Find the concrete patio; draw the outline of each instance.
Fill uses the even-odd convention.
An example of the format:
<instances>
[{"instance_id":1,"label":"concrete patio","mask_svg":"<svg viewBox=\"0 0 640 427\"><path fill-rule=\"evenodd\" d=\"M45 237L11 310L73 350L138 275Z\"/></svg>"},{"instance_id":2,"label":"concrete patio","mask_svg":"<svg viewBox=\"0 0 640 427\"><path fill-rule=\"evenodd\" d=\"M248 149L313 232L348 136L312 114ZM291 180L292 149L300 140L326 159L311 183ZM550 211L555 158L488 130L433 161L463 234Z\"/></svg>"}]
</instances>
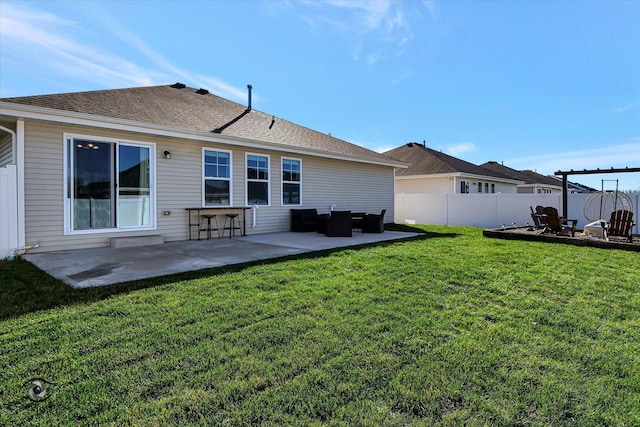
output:
<instances>
[{"instance_id":1,"label":"concrete patio","mask_svg":"<svg viewBox=\"0 0 640 427\"><path fill-rule=\"evenodd\" d=\"M261 234L242 237L172 242L149 246L121 248L107 247L53 252L37 254L26 254L24 258L52 276L76 288L99 286L230 265L338 248L405 239L418 236L418 233L387 231L381 234L359 234L352 237L327 237L323 234L311 233L295 233L289 232Z\"/></svg>"}]
</instances>

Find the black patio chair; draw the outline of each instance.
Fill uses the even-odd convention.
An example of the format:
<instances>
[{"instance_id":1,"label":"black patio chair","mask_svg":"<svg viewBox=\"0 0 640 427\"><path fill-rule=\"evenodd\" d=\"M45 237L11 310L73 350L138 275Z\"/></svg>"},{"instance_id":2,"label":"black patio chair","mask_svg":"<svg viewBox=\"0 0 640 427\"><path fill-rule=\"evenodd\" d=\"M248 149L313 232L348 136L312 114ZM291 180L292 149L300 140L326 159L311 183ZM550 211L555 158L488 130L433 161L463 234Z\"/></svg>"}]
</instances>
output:
<instances>
[{"instance_id":1,"label":"black patio chair","mask_svg":"<svg viewBox=\"0 0 640 427\"><path fill-rule=\"evenodd\" d=\"M387 209L383 209L380 214L365 214L362 224L362 233L384 233L384 217Z\"/></svg>"},{"instance_id":2,"label":"black patio chair","mask_svg":"<svg viewBox=\"0 0 640 427\"><path fill-rule=\"evenodd\" d=\"M328 219L326 231L326 235L329 237L352 237L352 224L351 211L332 211Z\"/></svg>"}]
</instances>

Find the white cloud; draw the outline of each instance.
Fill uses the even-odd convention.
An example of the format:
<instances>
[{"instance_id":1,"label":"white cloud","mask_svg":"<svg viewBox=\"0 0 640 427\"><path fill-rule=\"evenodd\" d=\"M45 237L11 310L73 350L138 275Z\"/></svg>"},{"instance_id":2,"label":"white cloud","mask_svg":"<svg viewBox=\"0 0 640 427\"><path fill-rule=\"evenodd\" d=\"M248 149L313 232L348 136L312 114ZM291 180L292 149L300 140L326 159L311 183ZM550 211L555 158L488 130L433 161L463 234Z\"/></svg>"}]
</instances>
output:
<instances>
[{"instance_id":1,"label":"white cloud","mask_svg":"<svg viewBox=\"0 0 640 427\"><path fill-rule=\"evenodd\" d=\"M436 18L437 16L436 1L434 0L422 0L422 3L425 7L429 13L432 18Z\"/></svg>"},{"instance_id":2,"label":"white cloud","mask_svg":"<svg viewBox=\"0 0 640 427\"><path fill-rule=\"evenodd\" d=\"M354 60L364 59L369 65L385 60L402 55L402 47L413 38L412 26L407 17L411 15L406 12L405 3L387 0L327 0L320 2L302 1L298 4L305 6L301 14L302 19L315 30L327 25L336 30L345 37L351 40ZM425 3L427 10L429 5Z\"/></svg>"},{"instance_id":3,"label":"white cloud","mask_svg":"<svg viewBox=\"0 0 640 427\"><path fill-rule=\"evenodd\" d=\"M10 60L14 62L18 61L35 69L54 70L67 79L72 76L73 80L93 83L100 87L113 87L146 86L173 82L177 78L183 79L186 84L202 87L225 98L241 101L246 100L246 90L234 87L214 77L195 75L173 64L136 35L94 6L91 11L105 24L109 38L117 38L150 60L154 67L145 67L105 48L97 47L84 41L97 35L85 24L81 25L53 14L14 4L3 4L2 13L0 17L0 36L3 42L2 61Z\"/></svg>"},{"instance_id":4,"label":"white cloud","mask_svg":"<svg viewBox=\"0 0 640 427\"><path fill-rule=\"evenodd\" d=\"M477 150L475 144L471 143L460 143L455 145L449 146L444 151L451 156L458 157L462 154L470 152L473 152Z\"/></svg>"},{"instance_id":5,"label":"white cloud","mask_svg":"<svg viewBox=\"0 0 640 427\"><path fill-rule=\"evenodd\" d=\"M0 20L0 35L3 41L3 56L14 57L19 56L20 61L34 67L52 68L65 75L72 75L79 79L105 85L150 85L159 74L141 67L136 64L102 49L80 41L83 28L76 23L62 18L56 15L13 4L4 4Z\"/></svg>"},{"instance_id":6,"label":"white cloud","mask_svg":"<svg viewBox=\"0 0 640 427\"><path fill-rule=\"evenodd\" d=\"M634 110L635 108L640 106L640 101L636 101L625 105L615 110L618 113L624 113L628 111Z\"/></svg>"},{"instance_id":7,"label":"white cloud","mask_svg":"<svg viewBox=\"0 0 640 427\"><path fill-rule=\"evenodd\" d=\"M139 51L159 67L175 77L183 79L183 83L204 88L225 98L240 101L246 100L246 90L240 89L230 85L216 78L207 76L203 76L191 73L173 64L151 47L142 39L122 26L108 15L100 13L100 17L112 34L118 37L129 46ZM169 81L165 79L162 83L166 83Z\"/></svg>"},{"instance_id":8,"label":"white cloud","mask_svg":"<svg viewBox=\"0 0 640 427\"><path fill-rule=\"evenodd\" d=\"M629 142L613 145L604 145L600 148L562 152L549 153L522 158L516 158L505 161L505 164L516 169L533 169L543 174L552 174L559 170L563 170L604 169L611 168L638 167L640 164L640 137L632 138Z\"/></svg>"}]
</instances>

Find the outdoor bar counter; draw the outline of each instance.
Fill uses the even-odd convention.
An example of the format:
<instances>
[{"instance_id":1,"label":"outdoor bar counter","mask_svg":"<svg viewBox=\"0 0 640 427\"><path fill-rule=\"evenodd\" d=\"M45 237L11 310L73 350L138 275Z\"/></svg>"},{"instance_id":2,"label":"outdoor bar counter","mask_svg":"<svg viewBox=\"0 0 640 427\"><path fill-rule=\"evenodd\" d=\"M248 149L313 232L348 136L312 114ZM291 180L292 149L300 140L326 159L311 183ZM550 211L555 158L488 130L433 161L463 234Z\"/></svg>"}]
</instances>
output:
<instances>
[{"instance_id":1,"label":"outdoor bar counter","mask_svg":"<svg viewBox=\"0 0 640 427\"><path fill-rule=\"evenodd\" d=\"M218 206L214 207L199 207L185 208L188 213L188 226L189 240L192 240L192 227L197 227L200 232L200 227L201 215L210 212L217 215L222 214L226 211L242 211L242 229L241 235L246 237L246 210L252 209L251 207L239 206ZM195 224L193 221L195 211Z\"/></svg>"}]
</instances>

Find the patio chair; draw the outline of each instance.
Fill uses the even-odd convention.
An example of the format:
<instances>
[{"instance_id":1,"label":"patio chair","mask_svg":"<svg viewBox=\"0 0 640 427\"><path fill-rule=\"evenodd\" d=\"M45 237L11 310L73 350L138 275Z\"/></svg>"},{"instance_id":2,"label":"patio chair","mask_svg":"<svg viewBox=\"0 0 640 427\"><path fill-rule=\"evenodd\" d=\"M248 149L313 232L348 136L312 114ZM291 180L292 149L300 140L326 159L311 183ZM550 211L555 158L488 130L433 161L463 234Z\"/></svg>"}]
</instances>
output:
<instances>
[{"instance_id":1,"label":"patio chair","mask_svg":"<svg viewBox=\"0 0 640 427\"><path fill-rule=\"evenodd\" d=\"M328 219L327 223L326 232L326 236L331 237L352 237L352 224L351 211L332 211Z\"/></svg>"},{"instance_id":2,"label":"patio chair","mask_svg":"<svg viewBox=\"0 0 640 427\"><path fill-rule=\"evenodd\" d=\"M316 231L318 227L318 214L316 209L290 209L291 226L290 230L293 232L305 232Z\"/></svg>"},{"instance_id":3,"label":"patio chair","mask_svg":"<svg viewBox=\"0 0 640 427\"><path fill-rule=\"evenodd\" d=\"M628 242L632 243L632 229L634 224L633 219L633 212L626 210L617 210L612 212L609 221L606 223L602 223L604 231L604 237L608 242L610 237L624 237Z\"/></svg>"},{"instance_id":4,"label":"patio chair","mask_svg":"<svg viewBox=\"0 0 640 427\"><path fill-rule=\"evenodd\" d=\"M544 232L551 232L557 235L566 235L570 234L573 238L575 235L575 228L578 220L574 219L569 219L559 216L557 209L554 207L544 207L543 211L546 216L546 224Z\"/></svg>"},{"instance_id":5,"label":"patio chair","mask_svg":"<svg viewBox=\"0 0 640 427\"><path fill-rule=\"evenodd\" d=\"M544 213L544 208L540 205L536 206L535 210L530 204L531 215L535 229L544 229L547 224L547 219Z\"/></svg>"},{"instance_id":6,"label":"patio chair","mask_svg":"<svg viewBox=\"0 0 640 427\"><path fill-rule=\"evenodd\" d=\"M387 209L383 209L380 214L365 214L362 224L362 233L384 233L384 217Z\"/></svg>"}]
</instances>

